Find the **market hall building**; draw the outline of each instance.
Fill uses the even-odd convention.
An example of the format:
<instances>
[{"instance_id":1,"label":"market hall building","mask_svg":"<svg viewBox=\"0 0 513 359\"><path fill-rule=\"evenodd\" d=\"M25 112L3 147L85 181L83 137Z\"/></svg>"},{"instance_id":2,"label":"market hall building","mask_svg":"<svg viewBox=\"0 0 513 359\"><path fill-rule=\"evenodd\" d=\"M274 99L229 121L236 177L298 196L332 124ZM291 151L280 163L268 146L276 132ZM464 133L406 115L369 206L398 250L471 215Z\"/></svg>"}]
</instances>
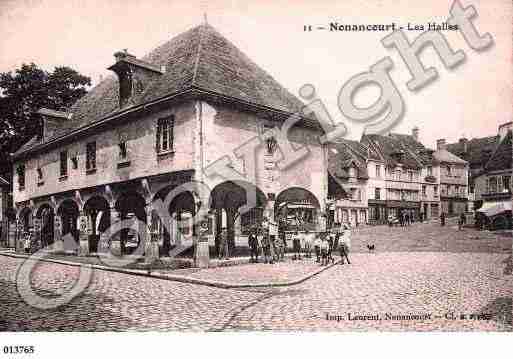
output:
<instances>
[{"instance_id":1,"label":"market hall building","mask_svg":"<svg viewBox=\"0 0 513 359\"><path fill-rule=\"evenodd\" d=\"M166 256L182 236L197 235L197 226L177 225L175 219L190 219L202 208L208 208L208 228L206 234L212 247L218 244L219 233L226 226L231 247L265 216L276 219L288 205L306 222L315 225L324 209L327 193L327 147L320 144L321 127L313 120L297 115L304 105L211 26L206 23L180 34L140 59L126 51L116 52L114 62L109 68L114 74L101 82L67 111L40 110L44 130L13 154L13 198L17 212L18 239L27 232L32 232L42 246L61 242L64 235L71 234L79 246L79 254L85 255L103 250L98 248L99 241L110 226L124 219L136 219L147 227L134 236L127 231L122 231L106 243L128 254L134 241L138 243L146 237L158 245L160 255ZM293 113L299 118L287 132L288 138L294 149L308 148L307 154L291 165L281 166L284 160L282 144L269 129L281 126ZM248 165L256 168L254 176L246 182L208 173L207 169L220 160L229 168L243 174L249 171ZM169 194L178 187L191 182L204 184L209 190L206 196L203 189L193 187L166 202ZM241 146L252 141L257 143L253 162L241 160ZM173 223L165 226L155 209L157 200L163 200ZM240 209L248 206L247 189L254 189L256 200L249 211Z\"/></svg>"}]
</instances>

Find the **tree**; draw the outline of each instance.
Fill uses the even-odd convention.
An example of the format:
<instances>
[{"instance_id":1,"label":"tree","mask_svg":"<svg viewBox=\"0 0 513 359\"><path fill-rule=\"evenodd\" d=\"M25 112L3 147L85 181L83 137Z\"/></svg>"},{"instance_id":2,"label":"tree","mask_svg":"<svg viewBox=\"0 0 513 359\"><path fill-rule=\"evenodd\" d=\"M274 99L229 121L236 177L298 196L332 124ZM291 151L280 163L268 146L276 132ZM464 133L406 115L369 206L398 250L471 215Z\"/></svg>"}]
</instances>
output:
<instances>
[{"instance_id":1,"label":"tree","mask_svg":"<svg viewBox=\"0 0 513 359\"><path fill-rule=\"evenodd\" d=\"M87 86L91 86L91 79L68 67L57 67L51 72L43 71L35 63L24 64L13 72L0 73L0 173L5 173L9 166L8 154L17 150L21 146L37 134L41 133L42 125L39 117L35 112L43 107L55 110L65 111L81 97L87 93Z\"/></svg>"}]
</instances>

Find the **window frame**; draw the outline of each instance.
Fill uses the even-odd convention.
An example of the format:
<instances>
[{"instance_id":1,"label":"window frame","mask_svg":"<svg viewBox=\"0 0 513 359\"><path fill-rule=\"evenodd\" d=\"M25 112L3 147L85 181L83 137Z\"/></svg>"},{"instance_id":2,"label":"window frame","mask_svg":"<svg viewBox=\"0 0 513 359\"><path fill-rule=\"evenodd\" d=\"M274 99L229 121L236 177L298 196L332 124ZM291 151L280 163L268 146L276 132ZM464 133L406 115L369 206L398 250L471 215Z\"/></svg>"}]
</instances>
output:
<instances>
[{"instance_id":1,"label":"window frame","mask_svg":"<svg viewBox=\"0 0 513 359\"><path fill-rule=\"evenodd\" d=\"M162 154L174 152L174 134L175 118L173 114L169 116L157 119L156 138L156 151L158 154ZM167 144L164 149L164 143Z\"/></svg>"},{"instance_id":2,"label":"window frame","mask_svg":"<svg viewBox=\"0 0 513 359\"><path fill-rule=\"evenodd\" d=\"M96 141L86 142L86 172L91 172L95 171L97 167L96 158L96 154L97 150ZM92 152L90 147L94 147L94 152L93 150Z\"/></svg>"},{"instance_id":3,"label":"window frame","mask_svg":"<svg viewBox=\"0 0 513 359\"><path fill-rule=\"evenodd\" d=\"M23 191L25 189L26 185L26 167L25 163L22 163L17 166L18 184L19 191Z\"/></svg>"},{"instance_id":4,"label":"window frame","mask_svg":"<svg viewBox=\"0 0 513 359\"><path fill-rule=\"evenodd\" d=\"M69 154L67 149L65 150L61 150L59 154L60 176L60 178L64 178L68 176L69 171L68 166L68 162Z\"/></svg>"}]
</instances>

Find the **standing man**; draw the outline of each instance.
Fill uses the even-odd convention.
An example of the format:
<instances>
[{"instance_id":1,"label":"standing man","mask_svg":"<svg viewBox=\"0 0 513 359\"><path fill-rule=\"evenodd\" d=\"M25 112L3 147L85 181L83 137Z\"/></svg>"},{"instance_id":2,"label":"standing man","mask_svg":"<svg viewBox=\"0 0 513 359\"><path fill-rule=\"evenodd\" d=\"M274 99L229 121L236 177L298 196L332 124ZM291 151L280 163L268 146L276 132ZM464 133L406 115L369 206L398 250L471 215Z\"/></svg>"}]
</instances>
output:
<instances>
[{"instance_id":1,"label":"standing man","mask_svg":"<svg viewBox=\"0 0 513 359\"><path fill-rule=\"evenodd\" d=\"M219 250L219 259L223 259L228 260L229 258L228 238L227 232L227 228L223 226L220 239Z\"/></svg>"},{"instance_id":2,"label":"standing man","mask_svg":"<svg viewBox=\"0 0 513 359\"><path fill-rule=\"evenodd\" d=\"M297 231L293 234L293 245L294 255L293 260L301 259L301 247L299 235Z\"/></svg>"},{"instance_id":3,"label":"standing man","mask_svg":"<svg viewBox=\"0 0 513 359\"><path fill-rule=\"evenodd\" d=\"M322 242L320 238L321 233L317 233L314 242L314 249L316 256L316 263L318 263L320 262L321 248L321 242Z\"/></svg>"},{"instance_id":4,"label":"standing man","mask_svg":"<svg viewBox=\"0 0 513 359\"><path fill-rule=\"evenodd\" d=\"M258 241L257 237L256 228L252 228L251 232L249 235L248 239L248 243L250 250L251 259L250 260L251 262L256 263L258 262Z\"/></svg>"},{"instance_id":5,"label":"standing man","mask_svg":"<svg viewBox=\"0 0 513 359\"><path fill-rule=\"evenodd\" d=\"M441 219L441 226L445 226L446 218L445 212L442 212L440 219Z\"/></svg>"},{"instance_id":6,"label":"standing man","mask_svg":"<svg viewBox=\"0 0 513 359\"><path fill-rule=\"evenodd\" d=\"M350 250L351 244L351 234L350 230L346 227L345 227L341 236L341 240L339 244L339 250L341 258L341 264L344 264L344 257L346 261L347 259L347 263L350 264L350 261L348 257L348 254Z\"/></svg>"},{"instance_id":7,"label":"standing man","mask_svg":"<svg viewBox=\"0 0 513 359\"><path fill-rule=\"evenodd\" d=\"M278 231L278 224L272 220L268 220L269 235L271 246L271 254L278 262L279 256L279 251L277 243Z\"/></svg>"}]
</instances>

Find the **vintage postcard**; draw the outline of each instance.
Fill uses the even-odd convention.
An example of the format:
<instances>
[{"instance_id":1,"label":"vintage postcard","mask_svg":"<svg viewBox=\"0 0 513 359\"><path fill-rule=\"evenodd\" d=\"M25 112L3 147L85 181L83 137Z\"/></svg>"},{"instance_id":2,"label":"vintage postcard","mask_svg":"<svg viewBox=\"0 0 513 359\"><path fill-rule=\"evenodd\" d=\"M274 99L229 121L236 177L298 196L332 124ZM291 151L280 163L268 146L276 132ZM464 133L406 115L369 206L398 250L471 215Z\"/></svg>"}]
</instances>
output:
<instances>
[{"instance_id":1,"label":"vintage postcard","mask_svg":"<svg viewBox=\"0 0 513 359\"><path fill-rule=\"evenodd\" d=\"M505 0L194 1L140 0L4 0L0 2L0 242L0 357L48 357L26 338L21 342L10 336L21 332L194 332L207 337L206 332L512 332L512 132L513 126L512 57L512 2Z\"/></svg>"}]
</instances>

